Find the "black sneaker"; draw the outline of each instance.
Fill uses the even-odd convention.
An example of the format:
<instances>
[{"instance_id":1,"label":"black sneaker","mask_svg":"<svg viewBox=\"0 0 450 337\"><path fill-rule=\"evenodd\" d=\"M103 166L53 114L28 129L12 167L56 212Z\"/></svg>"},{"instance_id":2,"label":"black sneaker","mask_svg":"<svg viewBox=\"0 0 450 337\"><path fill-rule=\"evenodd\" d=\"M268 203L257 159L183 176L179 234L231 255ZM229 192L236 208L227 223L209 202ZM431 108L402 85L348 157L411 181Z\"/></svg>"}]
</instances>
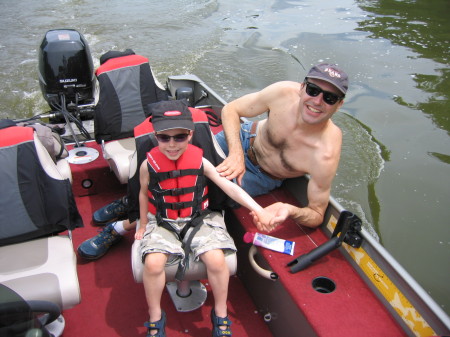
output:
<instances>
[{"instance_id":1,"label":"black sneaker","mask_svg":"<svg viewBox=\"0 0 450 337\"><path fill-rule=\"evenodd\" d=\"M101 208L94 213L92 219L95 224L104 224L115 221L120 220L127 218L127 211L128 201L127 197L123 197Z\"/></svg>"},{"instance_id":2,"label":"black sneaker","mask_svg":"<svg viewBox=\"0 0 450 337\"><path fill-rule=\"evenodd\" d=\"M122 235L118 234L113 227L114 223L111 223L102 230L99 234L92 238L85 241L79 246L77 250L79 255L84 258L90 260L95 260L101 257L106 254L109 249L115 244L121 240Z\"/></svg>"}]
</instances>

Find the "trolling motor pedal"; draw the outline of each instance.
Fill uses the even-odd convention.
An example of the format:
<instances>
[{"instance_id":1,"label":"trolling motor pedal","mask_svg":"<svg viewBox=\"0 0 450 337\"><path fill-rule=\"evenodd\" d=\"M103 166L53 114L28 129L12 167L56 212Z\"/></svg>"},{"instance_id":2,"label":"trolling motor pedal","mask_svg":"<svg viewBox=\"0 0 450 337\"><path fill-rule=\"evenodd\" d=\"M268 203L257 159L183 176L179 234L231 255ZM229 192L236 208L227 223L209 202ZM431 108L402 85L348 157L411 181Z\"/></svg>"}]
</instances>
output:
<instances>
[{"instance_id":1,"label":"trolling motor pedal","mask_svg":"<svg viewBox=\"0 0 450 337\"><path fill-rule=\"evenodd\" d=\"M308 267L314 262L342 245L342 241L354 248L358 248L361 246L363 238L360 234L361 226L361 221L356 215L351 212L344 210L340 214L337 224L333 232L330 240L312 250L308 253L301 255L287 264L291 273L296 273Z\"/></svg>"}]
</instances>

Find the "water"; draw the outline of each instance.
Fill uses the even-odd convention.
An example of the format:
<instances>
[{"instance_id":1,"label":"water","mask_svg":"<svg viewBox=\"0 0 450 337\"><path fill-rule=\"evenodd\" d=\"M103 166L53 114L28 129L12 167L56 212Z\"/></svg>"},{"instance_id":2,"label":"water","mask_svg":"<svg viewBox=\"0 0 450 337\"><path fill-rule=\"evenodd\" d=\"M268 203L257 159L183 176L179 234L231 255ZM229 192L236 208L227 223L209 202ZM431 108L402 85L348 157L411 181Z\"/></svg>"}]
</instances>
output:
<instances>
[{"instance_id":1,"label":"water","mask_svg":"<svg viewBox=\"0 0 450 337\"><path fill-rule=\"evenodd\" d=\"M364 221L364 225L439 303L449 314L450 310L450 230L448 212L450 201L450 167L449 74L450 24L447 17L450 7L449 0L389 0L379 1L335 0L323 1L303 0L241 1L175 0L163 2L144 0L127 1L69 0L14 1L1 0L0 5L0 118L30 116L47 109L39 88L37 72L37 53L39 44L48 29L73 28L83 33L89 43L95 66L103 53L109 50L131 48L150 59L154 72L162 83L168 75L190 73L198 75L225 99L230 100L279 80L302 80L311 65L323 61L337 63L349 73L351 85L343 109L333 117L344 133L343 153L332 194L347 208L358 213Z\"/></svg>"}]
</instances>

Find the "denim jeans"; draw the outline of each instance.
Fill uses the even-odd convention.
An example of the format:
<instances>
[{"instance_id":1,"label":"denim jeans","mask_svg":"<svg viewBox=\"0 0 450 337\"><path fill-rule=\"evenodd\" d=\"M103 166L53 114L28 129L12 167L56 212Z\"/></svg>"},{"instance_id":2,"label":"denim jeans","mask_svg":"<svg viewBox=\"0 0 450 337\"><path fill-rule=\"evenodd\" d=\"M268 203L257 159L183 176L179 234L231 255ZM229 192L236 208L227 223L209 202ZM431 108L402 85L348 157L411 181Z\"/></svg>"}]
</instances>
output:
<instances>
[{"instance_id":1,"label":"denim jeans","mask_svg":"<svg viewBox=\"0 0 450 337\"><path fill-rule=\"evenodd\" d=\"M250 146L250 139L257 135L250 132L253 121L248 121L241 124L240 137L244 153L244 157L246 169L242 182L242 187L249 195L254 196L264 194L278 187L282 184L282 180L272 179L260 171L259 166L252 163L248 157L247 152ZM225 137L223 130L215 136L219 144L227 156L229 152L227 143Z\"/></svg>"}]
</instances>

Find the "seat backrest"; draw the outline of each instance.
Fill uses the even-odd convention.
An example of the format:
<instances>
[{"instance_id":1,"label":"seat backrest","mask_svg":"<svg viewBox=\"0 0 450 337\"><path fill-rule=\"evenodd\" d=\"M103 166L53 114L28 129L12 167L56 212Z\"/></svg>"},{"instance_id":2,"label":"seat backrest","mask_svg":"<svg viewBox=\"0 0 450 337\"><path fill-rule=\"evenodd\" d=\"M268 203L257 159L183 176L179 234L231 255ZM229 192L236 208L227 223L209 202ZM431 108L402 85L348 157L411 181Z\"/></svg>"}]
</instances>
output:
<instances>
[{"instance_id":1,"label":"seat backrest","mask_svg":"<svg viewBox=\"0 0 450 337\"><path fill-rule=\"evenodd\" d=\"M59 172L56 165L34 131L32 127L10 126L0 129L0 179L4 192L0 194L0 282L17 293L27 301L46 301L56 304L62 309L69 309L80 302L80 293L76 265L76 258L71 239L66 235L53 235L57 233L83 226L73 195L69 178L64 178Z\"/></svg>"},{"instance_id":2,"label":"seat backrest","mask_svg":"<svg viewBox=\"0 0 450 337\"><path fill-rule=\"evenodd\" d=\"M96 74L99 84L99 100L95 108L95 117L94 122L95 138L98 143L105 141L114 140L133 136L133 129L146 118L146 113L148 104L162 100L167 100L168 96L166 92L153 75L148 59L143 56L134 54L130 49L124 52L111 51L105 54L101 57L101 66L96 70Z\"/></svg>"},{"instance_id":3,"label":"seat backrest","mask_svg":"<svg viewBox=\"0 0 450 337\"><path fill-rule=\"evenodd\" d=\"M0 214L2 214L0 221L0 246L24 241L53 234L83 226L82 220L74 200L69 179L63 178L49 154L39 140L32 127L9 126L0 130L0 179L4 193L0 193Z\"/></svg>"},{"instance_id":4,"label":"seat backrest","mask_svg":"<svg viewBox=\"0 0 450 337\"><path fill-rule=\"evenodd\" d=\"M146 153L154 147L158 145L154 132L150 116L134 129L134 133L136 144L136 152L130 164L130 176L128 182L128 216L131 221L135 221L139 216L139 198L138 198L140 186L139 177L139 167L146 158ZM216 140L211 130L208 117L203 110L190 107L195 127L192 140L192 144L203 149L203 156L216 166L224 160L225 156L222 150ZM232 200L220 189L208 179L209 208L215 210L220 210L233 205Z\"/></svg>"}]
</instances>

